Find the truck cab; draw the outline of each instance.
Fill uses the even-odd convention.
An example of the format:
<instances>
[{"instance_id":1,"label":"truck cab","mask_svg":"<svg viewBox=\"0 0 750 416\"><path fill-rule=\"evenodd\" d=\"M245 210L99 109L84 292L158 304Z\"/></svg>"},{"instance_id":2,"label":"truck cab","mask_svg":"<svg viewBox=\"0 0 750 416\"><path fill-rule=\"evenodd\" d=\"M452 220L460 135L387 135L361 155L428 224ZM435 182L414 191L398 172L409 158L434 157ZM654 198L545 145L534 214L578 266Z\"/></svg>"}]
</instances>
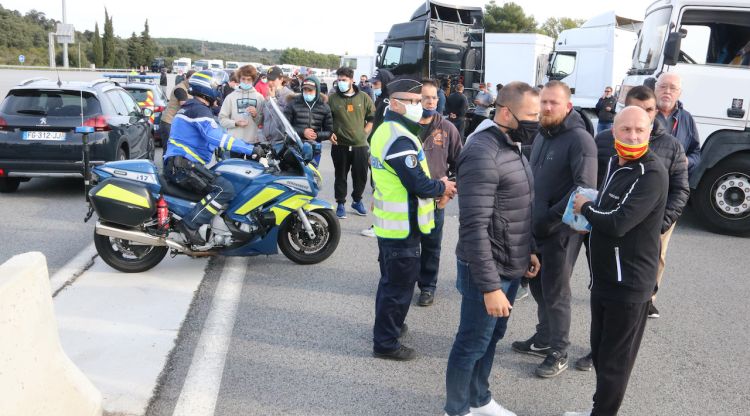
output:
<instances>
[{"instance_id":1,"label":"truck cab","mask_svg":"<svg viewBox=\"0 0 750 416\"><path fill-rule=\"evenodd\" d=\"M623 105L626 93L634 86L650 83L662 73L674 72L680 75L682 80L680 101L696 122L701 148L701 159L690 176L692 206L711 227L720 232L732 234L750 232L750 124L748 120L750 99L750 3L743 1L709 0L659 0L649 6L632 58L632 67L623 82L618 107Z\"/></svg>"},{"instance_id":2,"label":"truck cab","mask_svg":"<svg viewBox=\"0 0 750 416\"><path fill-rule=\"evenodd\" d=\"M637 39L637 31L640 26L640 21L618 16L613 12L607 12L589 19L580 27L562 31L555 42L554 51L550 58L546 80L558 80L566 83L571 89L573 105L584 110L590 117L595 117L594 109L606 86L617 87L626 75L630 64L630 58Z\"/></svg>"},{"instance_id":3,"label":"truck cab","mask_svg":"<svg viewBox=\"0 0 750 416\"><path fill-rule=\"evenodd\" d=\"M407 77L415 79L430 78L437 79L450 77L453 84L462 83L466 87L465 91L468 95L477 88L479 83L483 82L484 58L484 33L482 8L445 5L434 1L425 1L414 13L408 22L393 25L383 44L378 47L375 66L380 69L387 69L397 77Z\"/></svg>"}]
</instances>

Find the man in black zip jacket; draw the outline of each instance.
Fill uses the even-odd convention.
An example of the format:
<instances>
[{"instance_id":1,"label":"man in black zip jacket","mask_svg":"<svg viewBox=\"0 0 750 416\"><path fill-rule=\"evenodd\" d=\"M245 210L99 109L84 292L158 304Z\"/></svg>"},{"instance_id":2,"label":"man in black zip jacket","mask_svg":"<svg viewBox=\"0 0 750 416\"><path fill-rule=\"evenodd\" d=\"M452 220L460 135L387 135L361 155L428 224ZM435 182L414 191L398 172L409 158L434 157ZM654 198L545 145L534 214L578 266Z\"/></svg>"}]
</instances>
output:
<instances>
[{"instance_id":1,"label":"man in black zip jacket","mask_svg":"<svg viewBox=\"0 0 750 416\"><path fill-rule=\"evenodd\" d=\"M512 347L514 351L546 358L536 369L536 376L547 378L556 376L568 368L568 352L571 318L571 298L570 277L582 243L582 236L562 223L562 217L571 194L577 187L594 188L596 177L596 146L580 115L572 109L569 86L559 81L551 81L545 85L541 93L541 127L533 144L530 163L534 177L535 191L532 227L542 265L540 279L531 280L529 286L537 306L538 322L535 333L529 340L513 342Z\"/></svg>"},{"instance_id":2,"label":"man in black zip jacket","mask_svg":"<svg viewBox=\"0 0 750 416\"><path fill-rule=\"evenodd\" d=\"M625 102L627 106L637 106L647 112L653 125L649 141L649 150L658 156L668 173L669 177L669 188L663 222L661 226L661 246L656 289L658 290L663 274L667 249L672 232L689 198L688 163L681 144L677 139L666 131L661 123L657 118L656 98L653 90L645 86L638 86L633 88L628 92ZM598 150L599 172L597 183L597 189L601 188L610 160L615 155L614 136L612 130L606 130L595 137ZM576 368L583 371L590 371L593 367L590 353L576 362ZM649 318L659 318L659 313L653 302L657 294L655 292L649 305Z\"/></svg>"},{"instance_id":3,"label":"man in black zip jacket","mask_svg":"<svg viewBox=\"0 0 750 416\"><path fill-rule=\"evenodd\" d=\"M336 145L336 136L332 132L332 113L330 108L320 90L320 83L317 77L313 76L308 76L303 81L301 87L302 93L294 98L284 109L284 114L301 139L311 142L320 142L329 140ZM319 165L321 155L319 153L314 156L315 167Z\"/></svg>"},{"instance_id":4,"label":"man in black zip jacket","mask_svg":"<svg viewBox=\"0 0 750 416\"><path fill-rule=\"evenodd\" d=\"M659 259L660 241L669 184L668 175L663 163L655 152L649 151L648 143L652 125L648 113L639 107L631 106L625 108L615 117L613 131L617 156L611 158L596 204L579 194L575 198L574 212L582 214L592 225L589 241L591 278L591 331L590 336L593 362L597 377L596 391L593 397L592 416L615 416L621 404L642 338L648 314L648 305L654 290Z\"/></svg>"}]
</instances>

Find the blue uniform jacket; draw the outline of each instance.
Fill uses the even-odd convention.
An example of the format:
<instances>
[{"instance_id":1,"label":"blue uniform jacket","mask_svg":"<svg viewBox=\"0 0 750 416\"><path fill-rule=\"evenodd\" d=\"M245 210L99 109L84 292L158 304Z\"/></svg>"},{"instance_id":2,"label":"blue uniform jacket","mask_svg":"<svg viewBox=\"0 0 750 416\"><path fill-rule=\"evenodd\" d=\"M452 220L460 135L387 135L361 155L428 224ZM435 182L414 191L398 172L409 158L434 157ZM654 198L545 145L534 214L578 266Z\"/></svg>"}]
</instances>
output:
<instances>
[{"instance_id":1,"label":"blue uniform jacket","mask_svg":"<svg viewBox=\"0 0 750 416\"><path fill-rule=\"evenodd\" d=\"M197 100L193 99L186 101L173 120L170 133L169 143L163 158L165 162L169 157L181 156L195 162L205 164L211 161L215 149L219 148L249 155L252 154L254 146L246 143L231 136L215 121L213 113L209 107Z\"/></svg>"},{"instance_id":2,"label":"blue uniform jacket","mask_svg":"<svg viewBox=\"0 0 750 416\"><path fill-rule=\"evenodd\" d=\"M414 168L412 163L407 163L407 158L416 156L420 162L425 156L423 151L419 153L413 141L407 137L398 137L388 150L384 158L394 170L402 183L409 193L409 207L410 211L416 212L417 209L416 198L436 198L442 195L445 190L445 185L438 179L432 179L420 168L418 163ZM419 124L410 121L399 114L388 110L383 121L391 121L396 122L418 135Z\"/></svg>"}]
</instances>

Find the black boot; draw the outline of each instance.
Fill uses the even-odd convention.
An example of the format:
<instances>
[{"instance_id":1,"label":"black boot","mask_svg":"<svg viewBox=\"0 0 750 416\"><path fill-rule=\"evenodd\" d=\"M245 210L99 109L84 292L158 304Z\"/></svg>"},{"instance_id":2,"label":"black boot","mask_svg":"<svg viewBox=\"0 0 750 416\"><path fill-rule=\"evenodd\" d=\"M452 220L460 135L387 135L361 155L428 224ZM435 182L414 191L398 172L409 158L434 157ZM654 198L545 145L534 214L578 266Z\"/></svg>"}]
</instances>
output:
<instances>
[{"instance_id":1,"label":"black boot","mask_svg":"<svg viewBox=\"0 0 750 416\"><path fill-rule=\"evenodd\" d=\"M181 221L176 224L177 229L187 240L186 242L192 245L200 246L205 244L206 242L200 234L198 230L190 228L183 222Z\"/></svg>"}]
</instances>

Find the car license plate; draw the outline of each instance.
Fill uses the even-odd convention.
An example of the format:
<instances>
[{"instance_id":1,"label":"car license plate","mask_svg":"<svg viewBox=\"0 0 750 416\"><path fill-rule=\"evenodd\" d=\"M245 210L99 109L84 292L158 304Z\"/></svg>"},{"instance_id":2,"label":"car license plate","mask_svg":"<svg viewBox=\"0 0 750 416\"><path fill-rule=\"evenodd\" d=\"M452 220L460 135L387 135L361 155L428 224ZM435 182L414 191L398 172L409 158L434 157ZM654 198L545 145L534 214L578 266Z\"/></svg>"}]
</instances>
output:
<instances>
[{"instance_id":1,"label":"car license plate","mask_svg":"<svg viewBox=\"0 0 750 416\"><path fill-rule=\"evenodd\" d=\"M66 134L63 132L41 131L27 131L23 133L23 140L37 140L60 141L64 141Z\"/></svg>"}]
</instances>

